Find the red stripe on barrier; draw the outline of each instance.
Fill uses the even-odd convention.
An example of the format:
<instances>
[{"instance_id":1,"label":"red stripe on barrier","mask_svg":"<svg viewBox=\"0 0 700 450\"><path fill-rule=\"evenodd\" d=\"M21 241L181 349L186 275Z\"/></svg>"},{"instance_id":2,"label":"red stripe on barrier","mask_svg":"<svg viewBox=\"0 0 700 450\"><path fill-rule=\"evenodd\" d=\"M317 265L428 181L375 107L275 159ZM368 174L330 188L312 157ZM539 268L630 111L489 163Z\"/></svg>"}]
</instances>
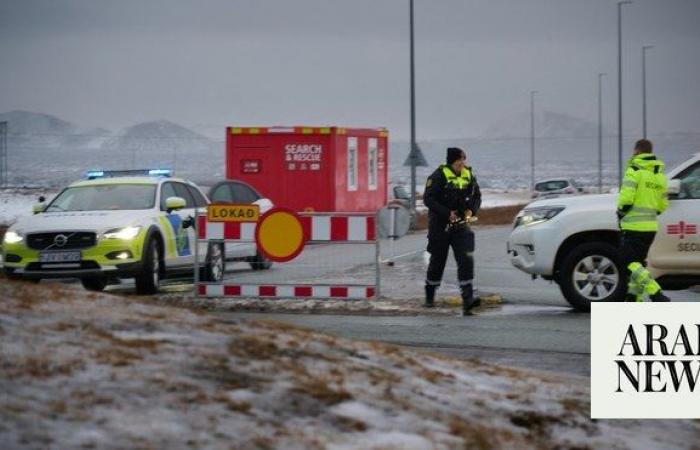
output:
<instances>
[{"instance_id":1,"label":"red stripe on barrier","mask_svg":"<svg viewBox=\"0 0 700 450\"><path fill-rule=\"evenodd\" d=\"M201 285L201 284L197 286L198 290L198 294L202 296L205 296L206 294L206 285Z\"/></svg>"},{"instance_id":2,"label":"red stripe on barrier","mask_svg":"<svg viewBox=\"0 0 700 450\"><path fill-rule=\"evenodd\" d=\"M241 294L241 286L235 285L225 285L223 291L225 296L240 296Z\"/></svg>"},{"instance_id":3,"label":"red stripe on barrier","mask_svg":"<svg viewBox=\"0 0 700 450\"><path fill-rule=\"evenodd\" d=\"M312 291L313 291L311 286L298 286L294 288L294 295L298 297L310 297L313 295Z\"/></svg>"},{"instance_id":4,"label":"red stripe on barrier","mask_svg":"<svg viewBox=\"0 0 700 450\"><path fill-rule=\"evenodd\" d=\"M206 231L207 217L205 216L198 216L197 219L197 227L199 239L206 239Z\"/></svg>"},{"instance_id":5,"label":"red stripe on barrier","mask_svg":"<svg viewBox=\"0 0 700 450\"><path fill-rule=\"evenodd\" d=\"M375 288L373 287L368 287L366 291L367 291L367 298L371 298L375 296Z\"/></svg>"},{"instance_id":6,"label":"red stripe on barrier","mask_svg":"<svg viewBox=\"0 0 700 450\"><path fill-rule=\"evenodd\" d=\"M299 218L302 226L303 234L304 238L304 242L311 240L312 234L312 217L306 216L302 216Z\"/></svg>"},{"instance_id":7,"label":"red stripe on barrier","mask_svg":"<svg viewBox=\"0 0 700 450\"><path fill-rule=\"evenodd\" d=\"M224 222L224 239L241 239L241 222Z\"/></svg>"},{"instance_id":8,"label":"red stripe on barrier","mask_svg":"<svg viewBox=\"0 0 700 450\"><path fill-rule=\"evenodd\" d=\"M260 286L259 289L259 295L262 296L274 297L275 296L277 291L276 286Z\"/></svg>"},{"instance_id":9,"label":"red stripe on barrier","mask_svg":"<svg viewBox=\"0 0 700 450\"><path fill-rule=\"evenodd\" d=\"M348 238L348 217L331 217L330 221L331 231L330 235L331 241L346 241Z\"/></svg>"},{"instance_id":10,"label":"red stripe on barrier","mask_svg":"<svg viewBox=\"0 0 700 450\"><path fill-rule=\"evenodd\" d=\"M372 241L376 239L375 228L375 217L373 216L369 216L366 218L367 234L367 240Z\"/></svg>"},{"instance_id":11,"label":"red stripe on barrier","mask_svg":"<svg viewBox=\"0 0 700 450\"><path fill-rule=\"evenodd\" d=\"M331 287L330 290L330 296L333 297L348 297L348 288L346 287Z\"/></svg>"}]
</instances>

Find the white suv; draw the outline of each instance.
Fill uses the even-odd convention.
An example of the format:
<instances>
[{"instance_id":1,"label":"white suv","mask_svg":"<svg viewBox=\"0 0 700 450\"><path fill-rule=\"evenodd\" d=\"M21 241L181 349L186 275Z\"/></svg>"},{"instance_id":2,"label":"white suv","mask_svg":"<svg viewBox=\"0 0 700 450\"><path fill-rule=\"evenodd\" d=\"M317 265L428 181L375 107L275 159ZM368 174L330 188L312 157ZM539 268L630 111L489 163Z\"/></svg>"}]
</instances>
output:
<instances>
[{"instance_id":1,"label":"white suv","mask_svg":"<svg viewBox=\"0 0 700 450\"><path fill-rule=\"evenodd\" d=\"M621 268L618 261L618 250L620 233L615 212L617 195L603 194L541 200L527 205L517 216L507 247L513 265L524 272L557 282L565 298L575 309L589 311L591 301L618 301L624 296L625 288L620 282ZM668 172L670 206L659 218L659 230L648 257L648 266L653 275L665 289L683 289L700 284L700 153Z\"/></svg>"}]
</instances>

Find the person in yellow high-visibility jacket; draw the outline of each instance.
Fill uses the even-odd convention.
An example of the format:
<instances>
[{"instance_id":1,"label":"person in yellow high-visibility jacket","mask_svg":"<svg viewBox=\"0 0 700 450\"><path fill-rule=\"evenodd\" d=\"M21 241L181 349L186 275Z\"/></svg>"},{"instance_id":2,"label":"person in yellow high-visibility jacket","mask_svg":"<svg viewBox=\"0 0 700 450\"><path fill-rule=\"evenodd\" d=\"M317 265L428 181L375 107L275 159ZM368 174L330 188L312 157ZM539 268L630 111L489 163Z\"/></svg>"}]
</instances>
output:
<instances>
[{"instance_id":1,"label":"person in yellow high-visibility jacket","mask_svg":"<svg viewBox=\"0 0 700 450\"><path fill-rule=\"evenodd\" d=\"M646 293L653 302L667 302L671 300L663 294L660 286L654 279L646 268L646 258L658 230L657 217L668 208L667 189L667 180L664 170L664 163L654 155L651 141L643 139L636 142L633 156L629 161L620 190L617 205L617 213L622 234L620 251L622 262L622 282L629 282L625 301L642 301Z\"/></svg>"}]
</instances>

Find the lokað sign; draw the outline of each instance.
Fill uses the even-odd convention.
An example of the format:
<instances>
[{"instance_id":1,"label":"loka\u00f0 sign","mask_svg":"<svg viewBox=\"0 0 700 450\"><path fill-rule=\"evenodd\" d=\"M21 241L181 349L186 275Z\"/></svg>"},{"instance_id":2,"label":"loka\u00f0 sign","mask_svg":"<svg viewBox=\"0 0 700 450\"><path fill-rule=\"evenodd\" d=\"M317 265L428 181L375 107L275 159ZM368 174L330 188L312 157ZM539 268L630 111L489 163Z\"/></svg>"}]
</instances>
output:
<instances>
[{"instance_id":1,"label":"loka\u00f0 sign","mask_svg":"<svg viewBox=\"0 0 700 450\"><path fill-rule=\"evenodd\" d=\"M237 204L210 204L207 209L207 220L210 222L257 222L260 216L260 210L258 205L250 204L241 205Z\"/></svg>"}]
</instances>

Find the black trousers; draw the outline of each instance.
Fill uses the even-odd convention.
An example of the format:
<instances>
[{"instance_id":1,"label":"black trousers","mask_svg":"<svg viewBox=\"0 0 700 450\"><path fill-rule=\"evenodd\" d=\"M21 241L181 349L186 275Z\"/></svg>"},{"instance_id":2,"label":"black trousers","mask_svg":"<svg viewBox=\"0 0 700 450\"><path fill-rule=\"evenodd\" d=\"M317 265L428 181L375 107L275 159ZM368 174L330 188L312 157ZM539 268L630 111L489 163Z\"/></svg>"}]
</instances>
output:
<instances>
[{"instance_id":1,"label":"black trousers","mask_svg":"<svg viewBox=\"0 0 700 450\"><path fill-rule=\"evenodd\" d=\"M630 272L627 267L634 262L638 262L646 267L646 261L649 250L655 238L656 232L622 231L620 250L621 262L621 280L626 287L629 282Z\"/></svg>"},{"instance_id":2,"label":"black trousers","mask_svg":"<svg viewBox=\"0 0 700 450\"><path fill-rule=\"evenodd\" d=\"M430 259L426 279L426 285L433 286L440 286L450 247L452 247L458 270L458 279L461 290L468 286L471 286L474 275L474 263L472 254L474 250L474 234L469 227L465 225L448 231L441 230L437 233L430 233L427 250L430 254Z\"/></svg>"}]
</instances>

